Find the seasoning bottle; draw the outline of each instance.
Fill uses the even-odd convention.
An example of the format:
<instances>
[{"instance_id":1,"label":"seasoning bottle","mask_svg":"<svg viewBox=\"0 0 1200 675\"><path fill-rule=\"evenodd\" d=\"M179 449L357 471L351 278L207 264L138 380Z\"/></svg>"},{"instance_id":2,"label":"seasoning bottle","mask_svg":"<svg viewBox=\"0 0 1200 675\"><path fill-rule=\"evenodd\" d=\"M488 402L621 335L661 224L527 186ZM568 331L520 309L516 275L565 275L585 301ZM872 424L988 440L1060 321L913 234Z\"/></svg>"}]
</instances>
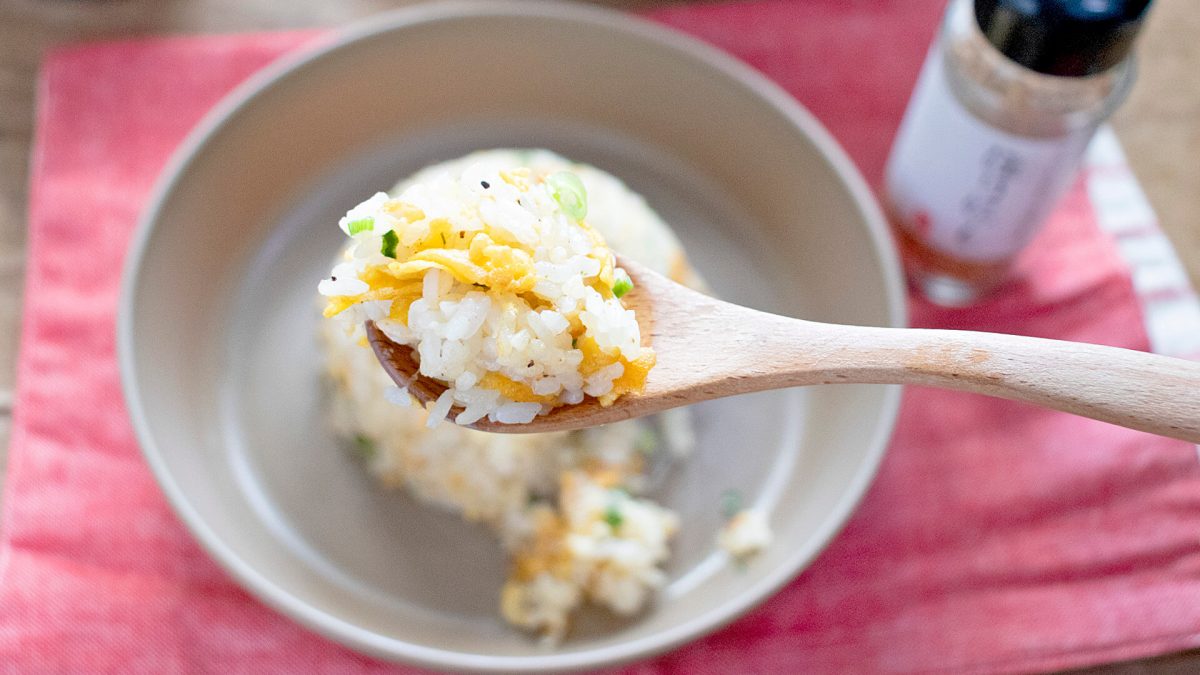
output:
<instances>
[{"instance_id":1,"label":"seasoning bottle","mask_svg":"<svg viewBox=\"0 0 1200 675\"><path fill-rule=\"evenodd\" d=\"M1131 48L1151 0L951 0L939 36L931 48L893 146L886 169L884 201L912 284L933 302L954 307L971 304L1002 284L1013 260L1031 240L1072 181L1090 137L1127 94L1135 77Z\"/></svg>"}]
</instances>

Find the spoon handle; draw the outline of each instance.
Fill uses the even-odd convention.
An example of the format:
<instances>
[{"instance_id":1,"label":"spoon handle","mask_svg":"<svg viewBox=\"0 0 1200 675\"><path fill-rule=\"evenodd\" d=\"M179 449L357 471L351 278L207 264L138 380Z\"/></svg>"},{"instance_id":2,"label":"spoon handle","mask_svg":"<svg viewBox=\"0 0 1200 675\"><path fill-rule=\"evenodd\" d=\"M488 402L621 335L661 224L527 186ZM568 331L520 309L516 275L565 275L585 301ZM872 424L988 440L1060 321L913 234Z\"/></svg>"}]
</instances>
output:
<instances>
[{"instance_id":1,"label":"spoon handle","mask_svg":"<svg viewBox=\"0 0 1200 675\"><path fill-rule=\"evenodd\" d=\"M817 324L825 346L827 381L913 384L955 389L1022 401L1165 436L1200 443L1200 363L1120 348L1010 335L942 330L869 328Z\"/></svg>"}]
</instances>

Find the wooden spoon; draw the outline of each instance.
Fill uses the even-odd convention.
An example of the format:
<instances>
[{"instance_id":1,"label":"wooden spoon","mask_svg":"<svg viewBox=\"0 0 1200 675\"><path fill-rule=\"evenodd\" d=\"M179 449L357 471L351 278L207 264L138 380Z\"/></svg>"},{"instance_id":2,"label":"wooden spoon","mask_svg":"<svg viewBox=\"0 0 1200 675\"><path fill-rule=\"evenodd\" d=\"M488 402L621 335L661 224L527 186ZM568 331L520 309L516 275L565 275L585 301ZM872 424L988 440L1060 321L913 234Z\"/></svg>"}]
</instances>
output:
<instances>
[{"instance_id":1,"label":"wooden spoon","mask_svg":"<svg viewBox=\"0 0 1200 675\"><path fill-rule=\"evenodd\" d=\"M471 428L493 432L526 433L578 429L643 416L706 400L765 390L820 384L853 383L926 385L1017 400L1200 444L1200 363L1125 349L1029 337L966 331L865 327L820 323L775 315L716 300L674 282L623 257L618 262L630 275L636 286L621 300L637 314L643 342L656 350L657 360L641 393L624 395L608 408L589 398L581 404L561 407L526 424L501 424L482 419ZM366 331L375 353L393 380L423 402L433 401L446 387L442 383L419 374L413 349L393 343L371 322Z\"/></svg>"}]
</instances>

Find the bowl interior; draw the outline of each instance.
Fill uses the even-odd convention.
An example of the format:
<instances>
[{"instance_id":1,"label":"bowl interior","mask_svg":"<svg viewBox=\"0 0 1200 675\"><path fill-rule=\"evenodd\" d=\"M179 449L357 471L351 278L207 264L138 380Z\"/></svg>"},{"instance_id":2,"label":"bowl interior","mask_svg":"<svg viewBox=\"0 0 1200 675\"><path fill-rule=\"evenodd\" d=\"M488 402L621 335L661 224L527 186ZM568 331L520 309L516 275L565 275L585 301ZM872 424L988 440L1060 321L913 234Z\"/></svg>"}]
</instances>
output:
<instances>
[{"instance_id":1,"label":"bowl interior","mask_svg":"<svg viewBox=\"0 0 1200 675\"><path fill-rule=\"evenodd\" d=\"M683 516L666 588L652 608L633 620L617 621L598 611L582 615L570 640L552 653L501 623L497 595L505 573L503 555L487 531L376 486L325 425L316 330L315 287L343 240L333 223L351 205L424 165L487 147L544 147L612 172L645 197L677 231L694 263L721 297L752 306L816 320L882 325L894 323L900 311L895 262L879 251L878 219L822 135L767 87L694 44L631 20L570 7L416 9L395 15L274 78L196 141L151 216L126 289L121 350L130 406L148 457L176 508L212 553L256 594L295 618L361 650L443 666L534 669L597 664L669 646L728 619L796 573L832 536L870 479L895 415L896 392L890 388L847 386L767 393L703 404L695 412L700 447L656 488L655 497ZM721 492L732 487L769 512L777 541L743 569L713 551Z\"/></svg>"}]
</instances>

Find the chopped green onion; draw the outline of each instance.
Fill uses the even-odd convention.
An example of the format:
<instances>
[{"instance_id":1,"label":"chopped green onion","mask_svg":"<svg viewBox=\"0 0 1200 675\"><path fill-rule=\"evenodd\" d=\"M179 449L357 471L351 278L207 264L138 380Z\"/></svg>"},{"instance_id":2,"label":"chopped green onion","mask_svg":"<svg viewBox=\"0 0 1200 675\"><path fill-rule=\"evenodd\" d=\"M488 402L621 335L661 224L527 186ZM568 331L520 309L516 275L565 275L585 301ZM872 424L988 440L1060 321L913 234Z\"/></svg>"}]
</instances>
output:
<instances>
[{"instance_id":1,"label":"chopped green onion","mask_svg":"<svg viewBox=\"0 0 1200 675\"><path fill-rule=\"evenodd\" d=\"M369 231L373 229L374 221L375 220L371 217L361 219L350 222L347 226L349 234L352 236L365 231Z\"/></svg>"},{"instance_id":2,"label":"chopped green onion","mask_svg":"<svg viewBox=\"0 0 1200 675\"><path fill-rule=\"evenodd\" d=\"M571 217L577 221L582 221L587 215L587 193L582 181L572 172L558 172L547 177L546 181L551 188L553 197L563 210Z\"/></svg>"},{"instance_id":3,"label":"chopped green onion","mask_svg":"<svg viewBox=\"0 0 1200 675\"><path fill-rule=\"evenodd\" d=\"M359 457L365 460L372 460L376 454L377 449L373 441L365 436L356 434L355 439L356 450Z\"/></svg>"},{"instance_id":4,"label":"chopped green onion","mask_svg":"<svg viewBox=\"0 0 1200 675\"><path fill-rule=\"evenodd\" d=\"M742 510L743 499L741 493L735 489L728 489L721 494L720 499L720 509L725 518L731 518Z\"/></svg>"},{"instance_id":5,"label":"chopped green onion","mask_svg":"<svg viewBox=\"0 0 1200 675\"><path fill-rule=\"evenodd\" d=\"M573 349L578 347L578 338L573 337L572 340L571 345Z\"/></svg>"},{"instance_id":6,"label":"chopped green onion","mask_svg":"<svg viewBox=\"0 0 1200 675\"><path fill-rule=\"evenodd\" d=\"M604 517L605 522L614 530L618 529L622 524L624 519L623 516L615 504L610 504L606 510Z\"/></svg>"},{"instance_id":7,"label":"chopped green onion","mask_svg":"<svg viewBox=\"0 0 1200 675\"><path fill-rule=\"evenodd\" d=\"M620 298L633 289L634 285L627 272L621 268L615 268L614 273L614 280L612 290L615 297Z\"/></svg>"},{"instance_id":8,"label":"chopped green onion","mask_svg":"<svg viewBox=\"0 0 1200 675\"><path fill-rule=\"evenodd\" d=\"M381 251L382 255L395 259L397 246L399 242L399 238L394 230L390 230L382 236L382 240Z\"/></svg>"}]
</instances>

